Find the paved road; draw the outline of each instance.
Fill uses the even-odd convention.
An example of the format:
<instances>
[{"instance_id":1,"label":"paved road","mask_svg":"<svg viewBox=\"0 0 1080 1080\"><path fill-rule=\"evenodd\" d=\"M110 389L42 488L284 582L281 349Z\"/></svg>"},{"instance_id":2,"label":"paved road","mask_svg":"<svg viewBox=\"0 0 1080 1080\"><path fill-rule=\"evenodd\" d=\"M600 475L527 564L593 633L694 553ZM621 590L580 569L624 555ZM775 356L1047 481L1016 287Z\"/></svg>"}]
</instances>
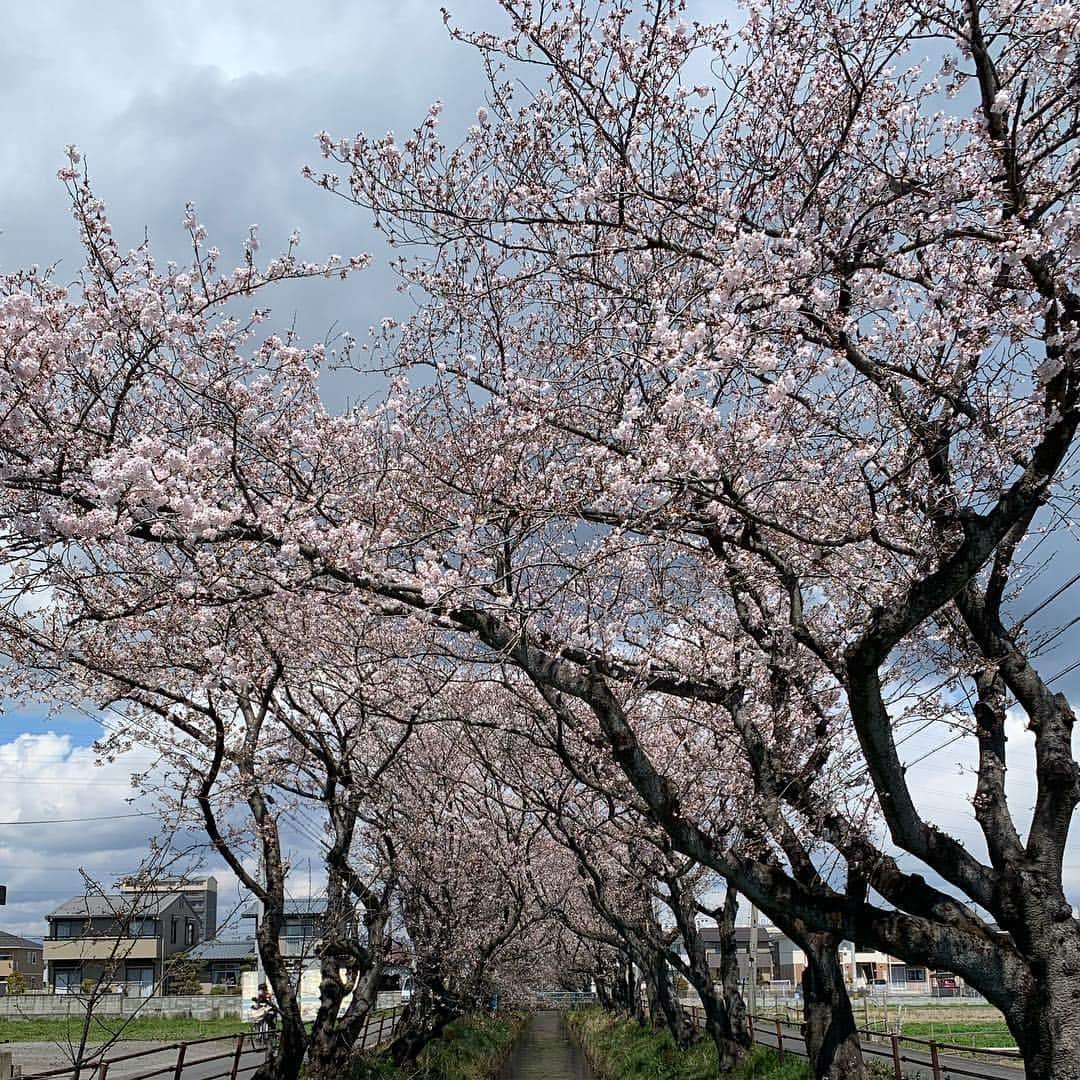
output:
<instances>
[{"instance_id":1,"label":"paved road","mask_svg":"<svg viewBox=\"0 0 1080 1080\"><path fill-rule=\"evenodd\" d=\"M1022 1066L1010 1066L947 1056L942 1053L939 1057L943 1080L970 1078L988 1078L992 1080L1024 1080L1025 1073ZM916 1074L932 1078L933 1074L930 1053L908 1048L901 1048L903 1074ZM784 1050L806 1058L805 1044L796 1025L782 1024ZM863 1040L862 1046L864 1057L869 1060L879 1060L892 1067L892 1054L890 1045ZM777 1047L776 1032L758 1027L755 1031L755 1040L765 1046Z\"/></svg>"},{"instance_id":2,"label":"paved road","mask_svg":"<svg viewBox=\"0 0 1080 1080\"><path fill-rule=\"evenodd\" d=\"M108 1080L124 1080L161 1070L162 1080L171 1080L177 1060L177 1050L174 1043L165 1044L159 1041L125 1040L113 1046L106 1056L110 1063L107 1075ZM182 1080L206 1080L231 1073L236 1044L234 1036L187 1047ZM14 1064L21 1067L26 1076L31 1077L38 1073L63 1068L71 1059L53 1042L14 1042L3 1044L3 1049L12 1051ZM388 1039L392 1032L392 1021L388 1019L380 1026L377 1021L367 1028L357 1044L370 1049ZM238 1071L239 1080L249 1076L265 1058L264 1052L248 1049L250 1040L246 1039ZM94 1069L84 1068L80 1080L91 1080L95 1075ZM69 1080L73 1071L54 1077L54 1080ZM113 1059L134 1054L140 1055L127 1060L117 1062Z\"/></svg>"},{"instance_id":3,"label":"paved road","mask_svg":"<svg viewBox=\"0 0 1080 1080\"><path fill-rule=\"evenodd\" d=\"M126 1041L112 1049L111 1057L141 1052L142 1056L110 1064L107 1080L123 1080L148 1073L155 1069L162 1069L164 1077L174 1067L177 1059L177 1051L171 1048L149 1053L163 1044L151 1041ZM189 1047L182 1080L204 1080L230 1070L236 1043L231 1040ZM61 1049L49 1042L4 1043L4 1049L12 1051L14 1065L21 1066L25 1075L31 1076L39 1072L62 1068L68 1063ZM263 1053L245 1050L241 1058L239 1077L249 1077L263 1058ZM95 1070L83 1069L82 1080L92 1080ZM202 1060L227 1054L213 1061ZM66 1080L63 1073L56 1080Z\"/></svg>"}]
</instances>

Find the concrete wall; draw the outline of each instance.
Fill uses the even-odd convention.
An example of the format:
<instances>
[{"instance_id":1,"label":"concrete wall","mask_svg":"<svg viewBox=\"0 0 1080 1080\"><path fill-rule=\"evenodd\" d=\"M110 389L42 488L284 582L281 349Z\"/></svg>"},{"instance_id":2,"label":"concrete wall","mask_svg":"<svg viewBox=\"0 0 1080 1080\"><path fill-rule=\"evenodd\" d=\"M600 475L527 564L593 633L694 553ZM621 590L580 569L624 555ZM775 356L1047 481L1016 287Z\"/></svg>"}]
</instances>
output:
<instances>
[{"instance_id":1,"label":"concrete wall","mask_svg":"<svg viewBox=\"0 0 1080 1080\"><path fill-rule=\"evenodd\" d=\"M95 1013L105 1015L127 1015L179 1017L192 1016L201 1019L240 1017L241 1001L237 996L196 995L141 998L115 994L101 996L94 1007ZM85 1000L80 994L25 994L16 996L0 997L0 1018L15 1020L21 1018L61 1018L69 1015L84 1016Z\"/></svg>"}]
</instances>

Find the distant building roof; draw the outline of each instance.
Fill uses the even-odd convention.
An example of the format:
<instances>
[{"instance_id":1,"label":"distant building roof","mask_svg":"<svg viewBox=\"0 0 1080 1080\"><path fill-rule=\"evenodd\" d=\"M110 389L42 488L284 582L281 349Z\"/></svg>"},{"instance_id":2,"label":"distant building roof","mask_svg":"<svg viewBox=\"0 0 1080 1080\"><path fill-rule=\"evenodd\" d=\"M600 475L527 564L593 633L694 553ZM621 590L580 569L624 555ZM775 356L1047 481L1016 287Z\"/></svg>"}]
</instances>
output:
<instances>
[{"instance_id":1,"label":"distant building roof","mask_svg":"<svg viewBox=\"0 0 1080 1080\"><path fill-rule=\"evenodd\" d=\"M157 876L151 880L145 881L136 876L121 878L116 885L121 891L170 892L207 890L216 892L217 882L213 876L190 877L181 875Z\"/></svg>"},{"instance_id":2,"label":"distant building roof","mask_svg":"<svg viewBox=\"0 0 1080 1080\"><path fill-rule=\"evenodd\" d=\"M705 944L710 945L718 943L722 937L718 927L712 926L699 927L699 935ZM735 926L734 933L736 944L745 951L749 945L751 934L751 928L747 926ZM776 935L771 934L772 927L758 926L758 949L764 951L770 949L770 939Z\"/></svg>"},{"instance_id":3,"label":"distant building roof","mask_svg":"<svg viewBox=\"0 0 1080 1080\"><path fill-rule=\"evenodd\" d=\"M239 940L209 940L199 944L189 951L188 956L193 960L202 962L254 960L256 947L254 938Z\"/></svg>"},{"instance_id":4,"label":"distant building roof","mask_svg":"<svg viewBox=\"0 0 1080 1080\"><path fill-rule=\"evenodd\" d=\"M285 916L308 915L322 915L326 913L327 903L326 898L307 898L303 899L286 900L284 904L284 912ZM255 904L243 910L242 917L249 918L255 918L259 911Z\"/></svg>"},{"instance_id":5,"label":"distant building roof","mask_svg":"<svg viewBox=\"0 0 1080 1080\"><path fill-rule=\"evenodd\" d=\"M38 950L42 948L42 942L25 938L6 932L0 930L0 948L10 948Z\"/></svg>"},{"instance_id":6,"label":"distant building roof","mask_svg":"<svg viewBox=\"0 0 1080 1080\"><path fill-rule=\"evenodd\" d=\"M155 893L137 897L119 894L80 896L72 897L48 914L45 918L99 918L116 917L122 915L157 916L179 899L187 900L179 893L162 894Z\"/></svg>"}]
</instances>

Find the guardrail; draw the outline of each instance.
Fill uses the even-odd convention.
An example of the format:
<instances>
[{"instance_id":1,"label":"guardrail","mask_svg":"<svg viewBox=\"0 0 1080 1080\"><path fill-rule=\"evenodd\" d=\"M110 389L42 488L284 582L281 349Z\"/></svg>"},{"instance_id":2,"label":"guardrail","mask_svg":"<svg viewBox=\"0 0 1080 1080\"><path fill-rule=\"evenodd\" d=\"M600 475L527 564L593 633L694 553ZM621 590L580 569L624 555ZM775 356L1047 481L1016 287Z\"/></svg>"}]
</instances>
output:
<instances>
[{"instance_id":1,"label":"guardrail","mask_svg":"<svg viewBox=\"0 0 1080 1080\"><path fill-rule=\"evenodd\" d=\"M13 1076L19 1080L144 1080L181 1080L192 1070L219 1062L223 1063L223 1070L200 1076L198 1080L238 1080L252 1072L266 1060L266 1046L255 1046L250 1029L244 1033L162 1044L151 1049L110 1055L77 1067L71 1065L30 1073L16 1071ZM357 1048L372 1049L390 1041L405 1008L398 1006L388 1012L369 1017L356 1042ZM158 1064L143 1072L118 1074L115 1066L165 1054L173 1054L172 1060ZM225 1043L228 1047L220 1053L202 1054L215 1043Z\"/></svg>"},{"instance_id":2,"label":"guardrail","mask_svg":"<svg viewBox=\"0 0 1080 1080\"><path fill-rule=\"evenodd\" d=\"M914 1066L916 1071L939 1080L946 1076L966 1077L970 1080L1002 1080L1002 1076L1012 1076L1019 1080L1025 1075L1019 1050L971 1047L891 1033L882 1033L857 1028L861 1050L865 1056L884 1058L892 1067L894 1080L903 1080L905 1065ZM752 1015L748 1018L753 1041L776 1047L781 1058L787 1053L806 1057L800 1025L779 1019ZM683 1006L693 1026L705 1027L705 1012L701 1006ZM988 1058L998 1071L990 1073L977 1067ZM956 1057L957 1052L970 1056ZM768 1038L761 1037L767 1032Z\"/></svg>"}]
</instances>

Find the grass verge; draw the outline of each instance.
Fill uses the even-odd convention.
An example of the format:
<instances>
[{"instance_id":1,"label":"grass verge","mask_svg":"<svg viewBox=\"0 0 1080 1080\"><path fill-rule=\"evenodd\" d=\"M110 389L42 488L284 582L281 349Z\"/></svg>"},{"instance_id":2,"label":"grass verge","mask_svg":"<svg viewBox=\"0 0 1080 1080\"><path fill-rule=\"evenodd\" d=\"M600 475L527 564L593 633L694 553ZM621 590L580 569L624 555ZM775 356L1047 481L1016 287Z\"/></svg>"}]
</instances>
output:
<instances>
[{"instance_id":1,"label":"grass verge","mask_svg":"<svg viewBox=\"0 0 1080 1080\"><path fill-rule=\"evenodd\" d=\"M119 1038L123 1040L145 1040L182 1041L239 1033L248 1030L251 1025L245 1025L238 1019L201 1019L185 1018L135 1017L124 1026ZM39 1018L15 1019L0 1019L0 1042L19 1042L36 1041L66 1044L81 1037L83 1018L73 1016L68 1018L47 1019ZM93 1020L91 1025L90 1042L97 1043L110 1038L123 1022L123 1017L104 1015Z\"/></svg>"},{"instance_id":2,"label":"grass verge","mask_svg":"<svg viewBox=\"0 0 1080 1080\"><path fill-rule=\"evenodd\" d=\"M343 1075L342 1080L487 1080L496 1074L506 1059L527 1021L525 1013L501 1012L493 1016L485 1013L462 1017L448 1025L441 1038L426 1046L414 1067L406 1069L397 1068L384 1057L377 1054L362 1055Z\"/></svg>"},{"instance_id":3,"label":"grass verge","mask_svg":"<svg viewBox=\"0 0 1080 1080\"><path fill-rule=\"evenodd\" d=\"M717 1075L716 1049L711 1040L704 1039L683 1050L677 1047L669 1032L649 1029L628 1018L616 1016L598 1008L569 1012L567 1020L597 1075L605 1080L713 1080ZM754 1047L733 1071L727 1074L728 1080L810 1080L806 1063L789 1056L782 1062L776 1052L763 1047Z\"/></svg>"}]
</instances>

